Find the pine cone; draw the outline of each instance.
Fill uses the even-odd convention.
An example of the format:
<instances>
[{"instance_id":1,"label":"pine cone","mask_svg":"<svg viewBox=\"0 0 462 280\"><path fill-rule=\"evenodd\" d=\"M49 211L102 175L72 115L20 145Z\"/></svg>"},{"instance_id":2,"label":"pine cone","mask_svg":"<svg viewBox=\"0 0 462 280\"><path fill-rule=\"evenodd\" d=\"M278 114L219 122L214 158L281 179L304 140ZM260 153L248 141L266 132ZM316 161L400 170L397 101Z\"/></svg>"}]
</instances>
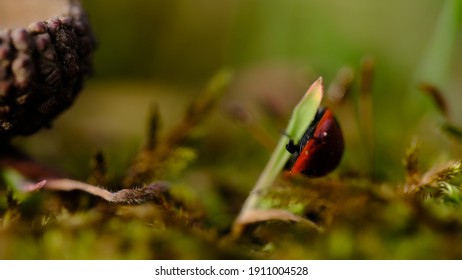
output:
<instances>
[{"instance_id":1,"label":"pine cone","mask_svg":"<svg viewBox=\"0 0 462 280\"><path fill-rule=\"evenodd\" d=\"M79 3L73 0L65 0L69 3L67 12L57 17L48 20L31 23L27 28L20 28L0 30L0 142L4 142L17 135L28 135L34 133L43 127L50 126L53 119L71 105L82 88L84 78L92 71L92 53L95 48L95 40L88 19Z\"/></svg>"}]
</instances>

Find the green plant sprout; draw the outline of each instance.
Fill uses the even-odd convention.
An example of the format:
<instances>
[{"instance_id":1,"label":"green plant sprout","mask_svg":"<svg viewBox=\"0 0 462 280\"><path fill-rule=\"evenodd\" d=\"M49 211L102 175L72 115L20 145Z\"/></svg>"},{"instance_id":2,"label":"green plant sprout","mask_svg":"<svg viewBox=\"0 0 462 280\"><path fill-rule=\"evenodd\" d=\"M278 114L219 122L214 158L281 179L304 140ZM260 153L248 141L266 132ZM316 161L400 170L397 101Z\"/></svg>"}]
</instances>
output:
<instances>
[{"instance_id":1,"label":"green plant sprout","mask_svg":"<svg viewBox=\"0 0 462 280\"><path fill-rule=\"evenodd\" d=\"M262 195L269 189L276 178L280 173L290 156L290 153L286 152L287 136L282 134L279 141L266 166L244 204L239 215L236 219L234 225L233 232L238 235L242 230L244 225L253 222L260 220L262 214L269 218L277 218L297 221L301 221L301 218L287 211L274 209L261 211L259 202ZM302 138L307 126L314 118L317 110L323 98L323 81L321 76L311 85L294 109L286 129L285 133L297 141Z\"/></svg>"}]
</instances>

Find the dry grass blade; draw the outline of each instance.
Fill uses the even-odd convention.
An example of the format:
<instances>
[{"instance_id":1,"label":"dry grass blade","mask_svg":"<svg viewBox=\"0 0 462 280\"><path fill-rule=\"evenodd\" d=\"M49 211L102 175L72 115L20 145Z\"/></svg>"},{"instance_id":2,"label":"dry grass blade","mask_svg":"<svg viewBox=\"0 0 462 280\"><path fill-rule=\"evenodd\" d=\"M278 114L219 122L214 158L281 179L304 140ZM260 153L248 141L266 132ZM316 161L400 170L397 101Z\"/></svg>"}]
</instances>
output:
<instances>
[{"instance_id":1,"label":"dry grass blade","mask_svg":"<svg viewBox=\"0 0 462 280\"><path fill-rule=\"evenodd\" d=\"M442 92L434 85L427 83L423 83L418 87L430 96L433 102L437 107L438 109L446 119L449 119L449 108L446 100Z\"/></svg>"},{"instance_id":2,"label":"dry grass blade","mask_svg":"<svg viewBox=\"0 0 462 280\"><path fill-rule=\"evenodd\" d=\"M245 212L244 215L240 215L238 220L236 220L236 225L233 229L233 236L240 236L243 231L247 225L256 223L261 222L265 222L273 220L291 221L305 225L318 231L322 231L322 228L317 225L311 221L294 214L289 211L281 209L252 209Z\"/></svg>"},{"instance_id":3,"label":"dry grass blade","mask_svg":"<svg viewBox=\"0 0 462 280\"><path fill-rule=\"evenodd\" d=\"M69 179L53 179L45 182L43 189L62 191L67 191L80 190L99 197L109 202L121 204L139 204L151 201L155 201L160 198L160 195L168 190L168 184L164 182L157 182L141 188L133 189L125 189L115 192L111 192L105 189L93 185Z\"/></svg>"}]
</instances>

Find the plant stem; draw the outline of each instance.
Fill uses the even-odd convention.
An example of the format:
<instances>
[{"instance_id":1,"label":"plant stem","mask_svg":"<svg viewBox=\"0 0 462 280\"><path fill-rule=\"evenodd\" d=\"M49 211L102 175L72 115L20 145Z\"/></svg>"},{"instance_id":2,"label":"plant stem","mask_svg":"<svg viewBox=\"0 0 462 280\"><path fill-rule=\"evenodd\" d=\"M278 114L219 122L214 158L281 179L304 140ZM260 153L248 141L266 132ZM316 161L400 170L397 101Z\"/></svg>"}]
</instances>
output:
<instances>
[{"instance_id":1,"label":"plant stem","mask_svg":"<svg viewBox=\"0 0 462 280\"><path fill-rule=\"evenodd\" d=\"M290 156L290 154L286 151L287 137L282 135L270 159L244 204L239 215L236 219L234 225L233 232L238 235L242 231L243 227L248 221L246 218L246 214L258 208L258 203L262 195L269 189L276 178L280 173ZM321 102L323 95L323 86L322 79L320 76L310 87L294 109L286 130L286 133L291 136L297 141L302 137L305 132L307 127L312 121Z\"/></svg>"}]
</instances>

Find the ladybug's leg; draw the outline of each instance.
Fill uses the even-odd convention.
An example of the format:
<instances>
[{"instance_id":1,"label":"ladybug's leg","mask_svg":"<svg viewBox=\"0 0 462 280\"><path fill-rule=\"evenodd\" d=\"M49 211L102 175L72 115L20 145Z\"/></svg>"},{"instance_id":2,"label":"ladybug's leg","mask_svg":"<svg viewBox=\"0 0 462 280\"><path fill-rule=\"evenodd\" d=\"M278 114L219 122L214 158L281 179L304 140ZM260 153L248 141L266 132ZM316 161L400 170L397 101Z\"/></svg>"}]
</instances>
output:
<instances>
[{"instance_id":1,"label":"ladybug's leg","mask_svg":"<svg viewBox=\"0 0 462 280\"><path fill-rule=\"evenodd\" d=\"M298 145L295 145L293 140L291 139L290 139L288 144L286 145L286 149L289 153L293 154L294 153L298 150Z\"/></svg>"}]
</instances>

